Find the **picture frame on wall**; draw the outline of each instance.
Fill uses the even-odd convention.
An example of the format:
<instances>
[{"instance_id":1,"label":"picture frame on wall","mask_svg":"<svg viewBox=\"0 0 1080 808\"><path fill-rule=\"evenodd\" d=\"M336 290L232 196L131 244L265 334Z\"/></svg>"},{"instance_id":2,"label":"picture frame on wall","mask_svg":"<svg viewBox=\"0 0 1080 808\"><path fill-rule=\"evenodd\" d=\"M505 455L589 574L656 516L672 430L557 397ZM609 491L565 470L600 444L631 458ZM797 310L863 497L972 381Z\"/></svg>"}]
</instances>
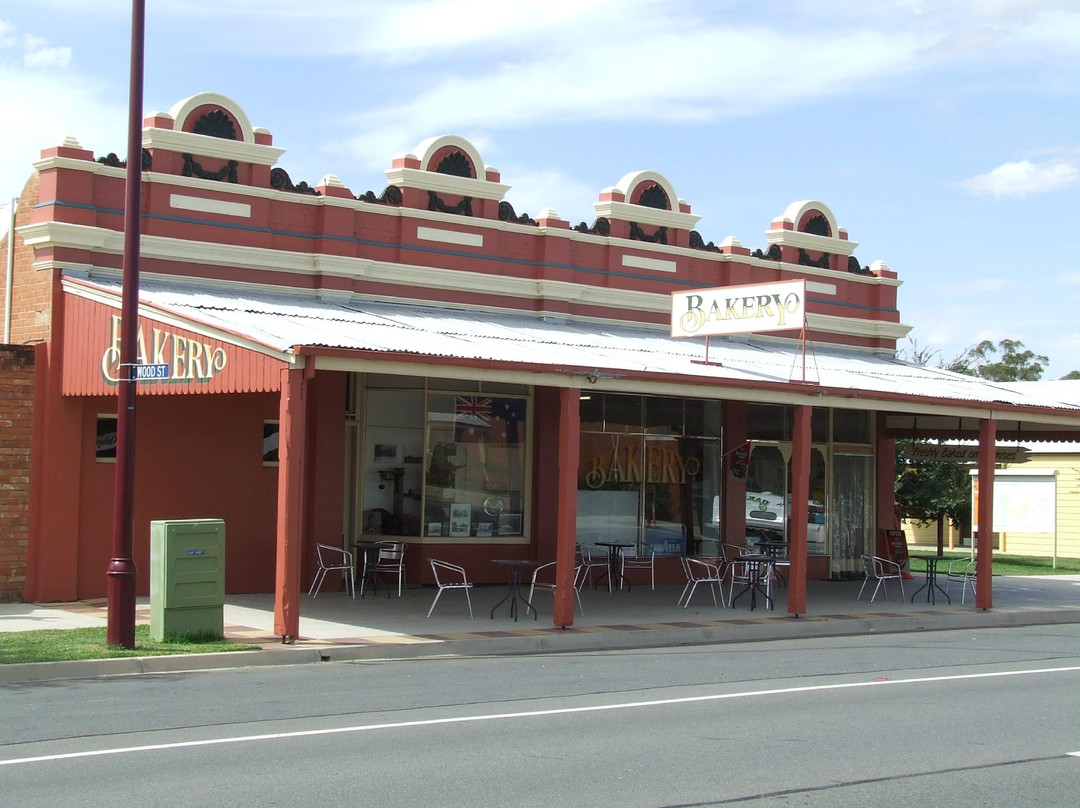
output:
<instances>
[{"instance_id":1,"label":"picture frame on wall","mask_svg":"<svg viewBox=\"0 0 1080 808\"><path fill-rule=\"evenodd\" d=\"M450 530L449 535L452 537L468 537L470 534L471 520L471 505L467 503L453 503L450 507Z\"/></svg>"},{"instance_id":2,"label":"picture frame on wall","mask_svg":"<svg viewBox=\"0 0 1080 808\"><path fill-rule=\"evenodd\" d=\"M520 535L522 531L522 517L521 513L504 513L499 515L498 526L498 531L499 535Z\"/></svg>"}]
</instances>

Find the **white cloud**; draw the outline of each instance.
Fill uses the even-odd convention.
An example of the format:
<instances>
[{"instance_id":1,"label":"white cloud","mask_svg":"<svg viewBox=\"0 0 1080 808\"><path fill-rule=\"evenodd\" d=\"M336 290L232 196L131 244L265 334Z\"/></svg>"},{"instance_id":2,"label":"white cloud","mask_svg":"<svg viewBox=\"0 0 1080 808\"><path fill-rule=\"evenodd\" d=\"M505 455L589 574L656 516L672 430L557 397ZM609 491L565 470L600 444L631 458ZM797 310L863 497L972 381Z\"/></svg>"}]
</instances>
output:
<instances>
[{"instance_id":1,"label":"white cloud","mask_svg":"<svg viewBox=\"0 0 1080 808\"><path fill-rule=\"evenodd\" d=\"M33 68L42 67L65 68L71 63L72 51L67 47L39 47L34 49L28 49L24 55L23 62L25 66Z\"/></svg>"},{"instance_id":2,"label":"white cloud","mask_svg":"<svg viewBox=\"0 0 1080 808\"><path fill-rule=\"evenodd\" d=\"M16 40L15 35L16 27L3 20L0 20L0 47L9 47L15 44Z\"/></svg>"},{"instance_id":3,"label":"white cloud","mask_svg":"<svg viewBox=\"0 0 1080 808\"><path fill-rule=\"evenodd\" d=\"M1025 160L1004 163L988 173L963 180L957 185L973 195L988 195L998 197L1046 193L1080 184L1080 168L1075 161L1066 159L1053 159L1040 162Z\"/></svg>"},{"instance_id":4,"label":"white cloud","mask_svg":"<svg viewBox=\"0 0 1080 808\"><path fill-rule=\"evenodd\" d=\"M66 135L71 134L86 148L94 150L99 154L124 150L126 126L126 97L115 103L104 100L107 94L98 83L83 77L43 72L16 70L0 64L0 95L4 100L6 121L19 121L19 126L0 126L0 153L5 157L0 163L0 200L18 194L33 171L32 163L39 159L41 150L61 143Z\"/></svg>"}]
</instances>

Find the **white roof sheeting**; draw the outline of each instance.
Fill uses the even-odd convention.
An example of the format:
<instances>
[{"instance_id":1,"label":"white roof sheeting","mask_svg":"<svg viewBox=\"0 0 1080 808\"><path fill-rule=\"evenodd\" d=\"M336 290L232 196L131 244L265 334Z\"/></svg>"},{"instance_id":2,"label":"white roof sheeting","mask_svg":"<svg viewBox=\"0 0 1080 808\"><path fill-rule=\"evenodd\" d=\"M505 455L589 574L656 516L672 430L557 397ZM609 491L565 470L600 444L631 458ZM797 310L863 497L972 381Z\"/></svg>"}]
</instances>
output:
<instances>
[{"instance_id":1,"label":"white roof sheeting","mask_svg":"<svg viewBox=\"0 0 1080 808\"><path fill-rule=\"evenodd\" d=\"M330 295L323 296L244 291L231 287L200 286L190 280L181 284L145 279L140 284L140 301L203 325L237 333L285 353L304 347L347 349L546 367L557 373L596 369L600 376L658 374L690 383L785 383L802 378L803 358L797 343L741 337L714 338L709 345L709 365L703 364L707 350L703 340L670 338L667 330L589 322L552 320L526 314L395 304ZM989 406L1000 404L1075 410L1080 417L1080 395L1071 395L1066 404L1054 389L1033 385L995 383L937 368L913 365L887 354L813 346L806 353L806 379L826 388L894 399L899 395ZM120 282L68 272L69 276L119 296Z\"/></svg>"}]
</instances>

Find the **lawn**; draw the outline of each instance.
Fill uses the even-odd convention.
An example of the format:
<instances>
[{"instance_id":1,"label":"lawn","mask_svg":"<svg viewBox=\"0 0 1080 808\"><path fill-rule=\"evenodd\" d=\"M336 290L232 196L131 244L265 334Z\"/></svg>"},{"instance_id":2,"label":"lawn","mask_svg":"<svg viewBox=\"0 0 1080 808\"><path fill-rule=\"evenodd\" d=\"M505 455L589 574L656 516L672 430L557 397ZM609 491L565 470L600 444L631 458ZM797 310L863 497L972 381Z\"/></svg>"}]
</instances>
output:
<instances>
[{"instance_id":1,"label":"lawn","mask_svg":"<svg viewBox=\"0 0 1080 808\"><path fill-rule=\"evenodd\" d=\"M103 627L70 629L53 629L3 633L0 645L0 664L168 655L258 650L258 646L228 642L220 639L180 638L167 638L161 642L152 641L148 625L136 626L134 650L107 645L107 629Z\"/></svg>"},{"instance_id":2,"label":"lawn","mask_svg":"<svg viewBox=\"0 0 1080 808\"><path fill-rule=\"evenodd\" d=\"M1058 557L1057 568L1053 568L1051 558L1039 556L1018 556L993 554L992 574L996 576L1057 575L1073 575L1080 574L1080 559ZM968 550L959 552L946 550L943 554L946 559L963 558L971 558ZM909 551L916 553L934 550L928 547L913 548ZM941 564L939 570L945 567Z\"/></svg>"}]
</instances>

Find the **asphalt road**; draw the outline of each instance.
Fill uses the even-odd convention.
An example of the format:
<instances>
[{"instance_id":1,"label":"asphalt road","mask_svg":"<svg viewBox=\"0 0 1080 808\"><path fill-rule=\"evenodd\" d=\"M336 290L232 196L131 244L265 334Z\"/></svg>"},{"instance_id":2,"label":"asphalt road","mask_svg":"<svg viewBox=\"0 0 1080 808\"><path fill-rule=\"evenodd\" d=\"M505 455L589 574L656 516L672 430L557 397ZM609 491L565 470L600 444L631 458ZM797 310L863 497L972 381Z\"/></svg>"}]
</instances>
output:
<instances>
[{"instance_id":1,"label":"asphalt road","mask_svg":"<svg viewBox=\"0 0 1080 808\"><path fill-rule=\"evenodd\" d=\"M3 685L0 691L0 805L5 806L397 806L707 806L724 804L818 806L1076 806L1080 789L1080 631L1080 625L1051 626L533 656L360 662Z\"/></svg>"}]
</instances>

